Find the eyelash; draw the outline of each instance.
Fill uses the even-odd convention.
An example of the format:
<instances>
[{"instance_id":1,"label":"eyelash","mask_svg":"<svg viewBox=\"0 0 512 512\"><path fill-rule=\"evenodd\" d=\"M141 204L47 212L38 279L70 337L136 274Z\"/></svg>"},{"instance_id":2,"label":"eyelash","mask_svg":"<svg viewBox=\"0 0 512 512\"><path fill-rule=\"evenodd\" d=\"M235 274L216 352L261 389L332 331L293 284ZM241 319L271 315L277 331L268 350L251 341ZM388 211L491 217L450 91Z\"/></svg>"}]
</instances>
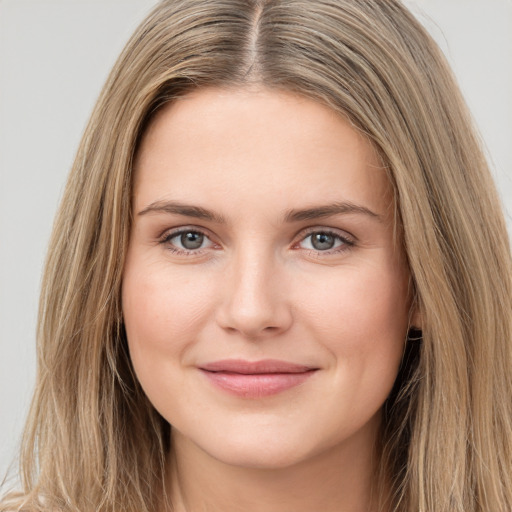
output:
<instances>
[{"instance_id":1,"label":"eyelash","mask_svg":"<svg viewBox=\"0 0 512 512\"><path fill-rule=\"evenodd\" d=\"M356 242L354 238L345 233L343 235L339 232L334 230L318 228L313 227L302 233L299 241L293 245L296 247L310 237L315 234L327 235L333 237L335 241L342 242L339 246L328 250L310 249L306 249L310 255L314 255L317 257L327 256L335 254L340 254L350 250L350 249L354 247Z\"/></svg>"},{"instance_id":2,"label":"eyelash","mask_svg":"<svg viewBox=\"0 0 512 512\"><path fill-rule=\"evenodd\" d=\"M192 228L181 228L174 231L168 232L163 235L160 240L159 243L166 246L166 249L175 254L185 256L193 256L202 254L206 248L201 248L193 250L187 249L182 249L175 246L170 243L172 239L184 234L189 233L194 233L199 234L205 237L205 239L211 240L207 233L200 229L190 227Z\"/></svg>"},{"instance_id":3,"label":"eyelash","mask_svg":"<svg viewBox=\"0 0 512 512\"><path fill-rule=\"evenodd\" d=\"M305 249L308 253L317 256L327 256L333 254L337 254L345 252L355 246L356 242L353 238L346 234L342 236L339 232L329 229L315 228L311 228L301 234L299 241L293 244L293 248L300 249L299 244L303 242L309 237L315 234L321 234L333 237L336 242L342 242L339 246L327 250L311 249ZM183 256L196 256L202 254L206 248L190 249L182 249L175 246L170 242L172 239L187 233L193 233L201 235L207 239L214 245L207 233L201 229L195 228L182 228L166 233L160 238L159 243L166 246L166 249L175 254Z\"/></svg>"}]
</instances>

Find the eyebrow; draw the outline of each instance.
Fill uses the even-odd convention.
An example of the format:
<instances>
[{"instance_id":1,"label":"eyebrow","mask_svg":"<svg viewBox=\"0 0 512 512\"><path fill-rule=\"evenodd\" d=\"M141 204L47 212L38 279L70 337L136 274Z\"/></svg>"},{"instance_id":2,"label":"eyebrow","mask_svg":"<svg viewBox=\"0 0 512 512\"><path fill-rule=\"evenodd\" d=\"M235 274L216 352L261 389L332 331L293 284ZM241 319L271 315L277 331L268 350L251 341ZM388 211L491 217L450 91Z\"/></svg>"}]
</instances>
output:
<instances>
[{"instance_id":1,"label":"eyebrow","mask_svg":"<svg viewBox=\"0 0 512 512\"><path fill-rule=\"evenodd\" d=\"M361 214L373 218L379 222L383 222L383 217L364 206L355 204L350 202L337 202L328 205L324 205L313 207L306 209L296 209L288 210L285 215L286 222L293 222L316 219L343 214Z\"/></svg>"},{"instance_id":2,"label":"eyebrow","mask_svg":"<svg viewBox=\"0 0 512 512\"><path fill-rule=\"evenodd\" d=\"M225 223L225 219L221 216L207 209L197 206L185 204L177 201L157 201L152 203L139 212L138 215L145 215L149 213L160 213L175 214L205 220L222 224Z\"/></svg>"},{"instance_id":3,"label":"eyebrow","mask_svg":"<svg viewBox=\"0 0 512 512\"><path fill-rule=\"evenodd\" d=\"M383 217L364 206L355 204L350 202L337 202L331 204L318 206L305 209L292 209L285 212L284 221L289 223L328 217L343 214L361 214L373 218L379 222L383 221ZM212 211L202 207L187 204L176 201L155 201L139 212L138 215L145 215L151 213L158 213L175 214L205 220L222 224L226 222L224 217Z\"/></svg>"}]
</instances>

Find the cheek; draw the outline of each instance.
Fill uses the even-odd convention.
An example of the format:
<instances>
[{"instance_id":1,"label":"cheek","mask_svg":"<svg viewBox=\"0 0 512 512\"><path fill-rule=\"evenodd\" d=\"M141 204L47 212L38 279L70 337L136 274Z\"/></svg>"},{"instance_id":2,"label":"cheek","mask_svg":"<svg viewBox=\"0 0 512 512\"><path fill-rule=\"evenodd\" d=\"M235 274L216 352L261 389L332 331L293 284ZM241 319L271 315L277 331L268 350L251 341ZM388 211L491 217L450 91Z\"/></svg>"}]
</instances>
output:
<instances>
[{"instance_id":1,"label":"cheek","mask_svg":"<svg viewBox=\"0 0 512 512\"><path fill-rule=\"evenodd\" d=\"M352 269L344 269L331 274L328 284L320 287L313 281L304 285L302 293L303 314L308 315L321 331L332 334L349 349L354 348L359 349L363 340L368 343L381 339L398 337L402 338L407 328L408 312L407 276L403 270L368 266L368 268L357 272Z\"/></svg>"},{"instance_id":2,"label":"cheek","mask_svg":"<svg viewBox=\"0 0 512 512\"><path fill-rule=\"evenodd\" d=\"M346 269L336 274L330 282L330 286L321 290L317 287L317 293L309 293L303 302L302 315L317 339L331 355L331 360L336 373L337 389L343 389L361 396L361 401L366 403L370 396L374 396L376 403L384 401L394 382L401 359L408 326L408 314L407 275L403 270L392 267L369 267L360 272L353 272L353 269ZM308 290L313 290L312 283Z\"/></svg>"},{"instance_id":3,"label":"cheek","mask_svg":"<svg viewBox=\"0 0 512 512\"><path fill-rule=\"evenodd\" d=\"M209 307L208 292L197 277L189 280L187 272L171 272L168 268L156 266L133 265L129 263L126 267L124 275L122 295L124 320L128 331L132 331L131 342L150 344L163 344L162 348L168 347L170 342L174 343L201 323L201 319ZM142 268L142 272L137 269Z\"/></svg>"},{"instance_id":4,"label":"cheek","mask_svg":"<svg viewBox=\"0 0 512 512\"><path fill-rule=\"evenodd\" d=\"M405 292L400 282L386 279L382 277L378 279L361 279L354 283L347 283L346 293L341 294L337 306L336 314L340 317L344 313L346 320L340 327L342 331L346 330L353 335L348 337L353 339L347 348L358 351L365 347L372 350L381 348L385 350L387 345L393 345L395 341L403 342L407 321L407 302L405 298Z\"/></svg>"},{"instance_id":5,"label":"cheek","mask_svg":"<svg viewBox=\"0 0 512 512\"><path fill-rule=\"evenodd\" d=\"M208 318L211 308L211 291L202 286L199 278L190 280L186 271L175 270L171 272L168 266L146 264L129 259L125 268L122 292L123 315L131 359L137 376L147 394L158 401L159 389L166 389L162 386L180 376L179 369L188 348L193 344Z\"/></svg>"}]
</instances>

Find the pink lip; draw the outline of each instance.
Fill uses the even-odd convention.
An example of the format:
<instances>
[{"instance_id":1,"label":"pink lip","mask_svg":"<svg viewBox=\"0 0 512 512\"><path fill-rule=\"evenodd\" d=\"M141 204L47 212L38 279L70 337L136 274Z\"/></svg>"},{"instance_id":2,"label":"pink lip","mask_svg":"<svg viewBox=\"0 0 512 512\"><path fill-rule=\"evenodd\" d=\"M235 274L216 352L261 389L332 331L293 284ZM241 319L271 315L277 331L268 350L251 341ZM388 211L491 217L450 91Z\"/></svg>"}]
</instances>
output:
<instances>
[{"instance_id":1,"label":"pink lip","mask_svg":"<svg viewBox=\"0 0 512 512\"><path fill-rule=\"evenodd\" d=\"M245 398L259 398L276 394L301 384L315 373L318 368L276 360L264 360L253 362L242 360L223 360L201 365L200 369L210 381L214 385L232 394Z\"/></svg>"}]
</instances>

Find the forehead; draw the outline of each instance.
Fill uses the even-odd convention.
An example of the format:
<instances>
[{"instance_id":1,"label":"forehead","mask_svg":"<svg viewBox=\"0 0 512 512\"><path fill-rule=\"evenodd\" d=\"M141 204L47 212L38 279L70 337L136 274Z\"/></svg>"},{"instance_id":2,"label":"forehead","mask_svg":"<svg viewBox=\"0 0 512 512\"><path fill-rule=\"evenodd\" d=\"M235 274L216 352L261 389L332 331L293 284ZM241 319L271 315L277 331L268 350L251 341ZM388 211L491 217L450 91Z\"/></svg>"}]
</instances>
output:
<instances>
[{"instance_id":1,"label":"forehead","mask_svg":"<svg viewBox=\"0 0 512 512\"><path fill-rule=\"evenodd\" d=\"M366 202L383 212L390 204L390 186L375 149L345 118L320 103L293 93L266 89L220 89L209 88L196 91L164 107L151 122L143 137L136 160L135 199L140 207L143 203L165 198L167 194L180 195L179 199L208 201L220 194L225 207L227 201L236 205L250 198L265 202L273 198L280 200L284 207L295 208L296 204L283 204L295 201L318 203L319 198L327 202L345 200Z\"/></svg>"}]
</instances>

